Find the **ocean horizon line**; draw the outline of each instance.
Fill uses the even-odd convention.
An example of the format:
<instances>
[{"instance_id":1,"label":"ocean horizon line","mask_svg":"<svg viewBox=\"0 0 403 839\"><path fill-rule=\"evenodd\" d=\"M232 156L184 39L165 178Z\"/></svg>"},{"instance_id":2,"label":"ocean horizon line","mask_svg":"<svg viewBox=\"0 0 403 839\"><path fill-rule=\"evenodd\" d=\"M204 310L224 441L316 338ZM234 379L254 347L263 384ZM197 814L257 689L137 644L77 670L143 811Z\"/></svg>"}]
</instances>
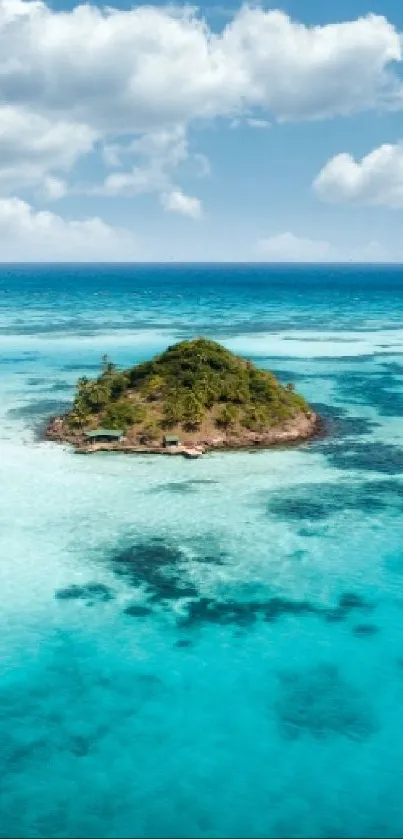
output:
<instances>
[{"instance_id":1,"label":"ocean horizon line","mask_svg":"<svg viewBox=\"0 0 403 839\"><path fill-rule=\"evenodd\" d=\"M324 268L346 267L353 268L362 268L366 269L384 267L389 269L398 268L403 268L403 261L366 261L362 262L356 261L315 261L311 262L303 261L299 262L293 261L266 262L253 260L249 261L214 260L206 261L142 260L132 261L86 261L24 261L0 262L0 270L4 268L41 267L64 267L77 266L81 268L99 266L128 267L139 266L143 268L159 266L164 267L202 267L227 266L233 268L239 267L286 268L290 269L319 267Z\"/></svg>"}]
</instances>

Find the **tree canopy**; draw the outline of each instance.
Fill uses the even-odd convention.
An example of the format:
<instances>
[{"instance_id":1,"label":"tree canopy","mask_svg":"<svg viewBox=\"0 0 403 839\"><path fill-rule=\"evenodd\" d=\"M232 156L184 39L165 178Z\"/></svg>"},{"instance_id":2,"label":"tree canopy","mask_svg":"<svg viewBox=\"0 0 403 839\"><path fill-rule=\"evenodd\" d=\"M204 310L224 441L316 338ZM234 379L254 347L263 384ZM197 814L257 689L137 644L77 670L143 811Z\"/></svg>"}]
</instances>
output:
<instances>
[{"instance_id":1,"label":"tree canopy","mask_svg":"<svg viewBox=\"0 0 403 839\"><path fill-rule=\"evenodd\" d=\"M73 407L65 419L70 429L96 428L101 425L126 431L130 429L139 434L147 434L148 428L155 437L159 429L174 428L195 431L206 421L220 429L242 428L257 432L281 424L301 412L309 413L309 407L303 398L294 392L292 385L282 386L274 375L235 355L216 342L202 338L173 344L166 351L152 359L121 371L104 355L100 373L94 380L83 377L78 380Z\"/></svg>"}]
</instances>

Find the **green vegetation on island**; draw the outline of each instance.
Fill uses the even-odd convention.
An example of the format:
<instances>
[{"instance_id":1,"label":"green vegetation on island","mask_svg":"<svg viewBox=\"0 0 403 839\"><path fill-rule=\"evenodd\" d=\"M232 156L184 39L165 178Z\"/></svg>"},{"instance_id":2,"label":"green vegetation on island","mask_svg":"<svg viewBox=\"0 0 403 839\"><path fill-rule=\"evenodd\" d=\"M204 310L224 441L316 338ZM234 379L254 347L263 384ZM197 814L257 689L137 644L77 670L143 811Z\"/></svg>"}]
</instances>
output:
<instances>
[{"instance_id":1,"label":"green vegetation on island","mask_svg":"<svg viewBox=\"0 0 403 839\"><path fill-rule=\"evenodd\" d=\"M62 419L65 438L71 435L76 437L92 429L103 428L123 430L129 442L151 443L160 439L166 431L172 431L193 441L198 437L220 433L242 436L249 433L261 434L283 425L297 416L312 416L311 410L303 398L295 392L292 385L283 386L272 373L259 369L252 363L236 356L216 342L200 338L175 344L153 359L121 371L104 355L99 376L94 379L83 377L79 379L72 409Z\"/></svg>"},{"instance_id":2,"label":"green vegetation on island","mask_svg":"<svg viewBox=\"0 0 403 839\"><path fill-rule=\"evenodd\" d=\"M68 417L68 424L71 428L104 426L126 430L135 425L144 431L152 424L156 431L179 425L190 431L197 429L207 415L214 419L216 426L225 428L237 424L255 431L284 422L297 412L309 410L305 400L294 392L291 385L283 387L271 373L256 368L253 364L235 356L217 343L203 339L185 341L168 348L161 356L120 372L107 357L103 357L101 374L94 380L81 378L78 382L73 408Z\"/></svg>"}]
</instances>

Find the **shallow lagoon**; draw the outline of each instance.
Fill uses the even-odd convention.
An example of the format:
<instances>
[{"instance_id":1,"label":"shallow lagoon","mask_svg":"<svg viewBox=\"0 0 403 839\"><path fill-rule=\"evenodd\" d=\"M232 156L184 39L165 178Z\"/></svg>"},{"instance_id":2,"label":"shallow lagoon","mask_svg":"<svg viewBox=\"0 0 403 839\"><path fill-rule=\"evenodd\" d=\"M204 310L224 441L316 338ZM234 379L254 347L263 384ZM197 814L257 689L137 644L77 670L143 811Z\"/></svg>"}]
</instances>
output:
<instances>
[{"instance_id":1,"label":"shallow lagoon","mask_svg":"<svg viewBox=\"0 0 403 839\"><path fill-rule=\"evenodd\" d=\"M343 269L246 269L104 268L3 269L0 275L0 430L1 750L3 791L0 806L0 835L31 837L276 836L396 837L402 834L403 722L403 519L402 328L403 276L387 270ZM214 454L199 461L102 455L78 459L69 449L38 441L37 431L52 404L65 402L81 369L91 373L105 350L122 364L148 357L174 339L203 331L290 380L328 416L331 437L294 449L258 453Z\"/></svg>"}]
</instances>

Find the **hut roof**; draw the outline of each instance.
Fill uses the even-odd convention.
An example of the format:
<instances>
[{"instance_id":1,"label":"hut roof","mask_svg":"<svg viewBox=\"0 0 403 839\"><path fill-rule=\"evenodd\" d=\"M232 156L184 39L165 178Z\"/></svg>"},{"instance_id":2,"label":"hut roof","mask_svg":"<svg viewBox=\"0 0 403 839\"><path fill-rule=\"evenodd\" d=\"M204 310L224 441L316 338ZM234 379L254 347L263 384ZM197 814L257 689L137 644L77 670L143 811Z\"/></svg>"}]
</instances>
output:
<instances>
[{"instance_id":1,"label":"hut roof","mask_svg":"<svg viewBox=\"0 0 403 839\"><path fill-rule=\"evenodd\" d=\"M123 436L124 432L120 430L103 428L97 428L99 429L92 430L85 433L86 439L96 439L102 437L108 437L112 439L119 439Z\"/></svg>"},{"instance_id":2,"label":"hut roof","mask_svg":"<svg viewBox=\"0 0 403 839\"><path fill-rule=\"evenodd\" d=\"M164 439L166 443L178 443L179 441L179 437L175 435L164 435Z\"/></svg>"}]
</instances>

